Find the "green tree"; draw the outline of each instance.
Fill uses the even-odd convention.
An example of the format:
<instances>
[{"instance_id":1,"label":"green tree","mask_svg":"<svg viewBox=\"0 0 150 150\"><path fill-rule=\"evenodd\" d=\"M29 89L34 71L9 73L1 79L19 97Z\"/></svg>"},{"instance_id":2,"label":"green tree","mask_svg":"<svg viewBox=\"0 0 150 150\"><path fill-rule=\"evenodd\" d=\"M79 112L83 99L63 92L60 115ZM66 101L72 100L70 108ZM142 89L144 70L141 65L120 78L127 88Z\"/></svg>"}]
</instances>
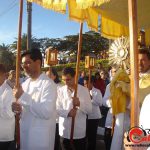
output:
<instances>
[{"instance_id":1,"label":"green tree","mask_svg":"<svg viewBox=\"0 0 150 150\"><path fill-rule=\"evenodd\" d=\"M14 69L15 67L15 57L13 53L9 51L9 46L4 46L4 44L0 45L0 63L4 64L5 65L7 70Z\"/></svg>"},{"instance_id":2,"label":"green tree","mask_svg":"<svg viewBox=\"0 0 150 150\"><path fill-rule=\"evenodd\" d=\"M21 40L21 49L22 51L26 51L27 49L27 34L23 34ZM31 47L33 48L37 47L35 48L40 48L40 43L37 41L39 40L34 37L32 37L31 42L32 43ZM16 40L10 45L10 49L16 50L17 48L17 38L15 38Z\"/></svg>"},{"instance_id":3,"label":"green tree","mask_svg":"<svg viewBox=\"0 0 150 150\"><path fill-rule=\"evenodd\" d=\"M101 51L106 50L107 50L109 46L109 42L108 39L104 38L98 33L91 31L89 31L82 35L83 42L82 43L81 59L84 59L84 56L89 54L90 53L94 53L96 55L100 53ZM75 53L75 55L77 54L78 42L78 35L69 35L71 36L67 36L60 41L58 45L54 45L54 47L55 47L60 51L69 51L69 54Z\"/></svg>"},{"instance_id":4,"label":"green tree","mask_svg":"<svg viewBox=\"0 0 150 150\"><path fill-rule=\"evenodd\" d=\"M61 39L59 38L54 39L44 38L38 40L38 41L40 44L41 48L43 51L44 52L46 48L50 46L57 49L59 51L64 52L62 51L67 51L68 53L68 55L73 54L77 55L78 41L78 35L68 35L70 36L65 36L65 37ZM83 40L82 45L82 50L81 55L82 57L80 58L84 59L84 56L90 53L98 54L102 51L108 49L109 42L108 39L103 38L100 34L95 32L89 31L82 35Z\"/></svg>"},{"instance_id":5,"label":"green tree","mask_svg":"<svg viewBox=\"0 0 150 150\"><path fill-rule=\"evenodd\" d=\"M48 37L38 39L34 37L32 37L32 48L39 48L43 54L44 56L45 54L45 52L46 48L50 47L50 46L57 49L60 52L65 52L66 57L72 57L76 58L78 46L78 39L79 39L78 35L68 35L70 36L66 36L63 38L46 38ZM109 43L108 39L103 38L100 34L92 31L90 31L83 34L82 35L83 40L82 44L81 59L84 60L84 56L90 54L88 53L93 53L96 55L98 55L101 51L106 50L107 50L109 46ZM22 39L22 50L26 50L27 40L27 35L25 34L23 34ZM17 49L17 40L13 42L10 49L15 50Z\"/></svg>"},{"instance_id":6,"label":"green tree","mask_svg":"<svg viewBox=\"0 0 150 150\"><path fill-rule=\"evenodd\" d=\"M1 46L0 44L0 50L8 50L9 49L9 45L7 45L3 43L2 44Z\"/></svg>"}]
</instances>

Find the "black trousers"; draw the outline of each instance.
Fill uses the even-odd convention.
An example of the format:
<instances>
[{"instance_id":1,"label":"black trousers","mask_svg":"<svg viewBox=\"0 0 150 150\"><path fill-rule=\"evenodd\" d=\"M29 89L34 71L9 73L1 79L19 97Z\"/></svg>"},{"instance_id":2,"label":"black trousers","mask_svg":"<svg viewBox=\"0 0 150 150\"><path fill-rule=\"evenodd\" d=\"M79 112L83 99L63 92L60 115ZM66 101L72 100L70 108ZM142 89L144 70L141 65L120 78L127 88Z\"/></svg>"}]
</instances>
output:
<instances>
[{"instance_id":1,"label":"black trousers","mask_svg":"<svg viewBox=\"0 0 150 150\"><path fill-rule=\"evenodd\" d=\"M71 139L65 139L67 138L60 137L60 141L61 147L62 150L85 150L86 145L86 141L85 138L79 139L74 139L73 142L73 146L71 145L70 140Z\"/></svg>"},{"instance_id":2,"label":"black trousers","mask_svg":"<svg viewBox=\"0 0 150 150\"><path fill-rule=\"evenodd\" d=\"M60 150L60 142L59 129L59 125L60 124L56 123L56 128L55 137L55 141L54 150Z\"/></svg>"},{"instance_id":3,"label":"black trousers","mask_svg":"<svg viewBox=\"0 0 150 150\"><path fill-rule=\"evenodd\" d=\"M105 146L106 150L110 150L112 140L112 136L111 133L112 129L110 128L105 128L104 138Z\"/></svg>"},{"instance_id":4,"label":"black trousers","mask_svg":"<svg viewBox=\"0 0 150 150\"><path fill-rule=\"evenodd\" d=\"M1 142L0 140L0 150L10 150L10 148L9 148L12 142L11 141L7 142Z\"/></svg>"},{"instance_id":5,"label":"black trousers","mask_svg":"<svg viewBox=\"0 0 150 150\"><path fill-rule=\"evenodd\" d=\"M99 120L100 119L87 119L87 133L86 131L87 135L87 141L88 139L87 146L87 150L95 150L96 148L96 141L97 131Z\"/></svg>"}]
</instances>

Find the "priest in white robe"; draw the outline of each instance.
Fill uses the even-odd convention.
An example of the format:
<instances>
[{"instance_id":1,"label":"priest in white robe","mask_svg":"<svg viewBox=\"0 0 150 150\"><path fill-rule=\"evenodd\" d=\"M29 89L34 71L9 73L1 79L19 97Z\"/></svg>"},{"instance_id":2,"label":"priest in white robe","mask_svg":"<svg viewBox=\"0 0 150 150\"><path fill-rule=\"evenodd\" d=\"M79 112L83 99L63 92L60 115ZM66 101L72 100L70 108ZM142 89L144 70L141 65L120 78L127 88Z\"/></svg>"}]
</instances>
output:
<instances>
[{"instance_id":1,"label":"priest in white robe","mask_svg":"<svg viewBox=\"0 0 150 150\"><path fill-rule=\"evenodd\" d=\"M22 56L22 66L24 70L29 77L23 84L23 85L18 88L14 88L14 94L15 98L19 99L19 101L14 103L13 103L12 107L15 112L17 112L21 113L20 125L21 143L21 150L53 150L54 148L55 129L56 123L56 86L54 83L48 76L41 72L42 58L41 52L37 49L33 49L33 50L25 52Z\"/></svg>"}]
</instances>

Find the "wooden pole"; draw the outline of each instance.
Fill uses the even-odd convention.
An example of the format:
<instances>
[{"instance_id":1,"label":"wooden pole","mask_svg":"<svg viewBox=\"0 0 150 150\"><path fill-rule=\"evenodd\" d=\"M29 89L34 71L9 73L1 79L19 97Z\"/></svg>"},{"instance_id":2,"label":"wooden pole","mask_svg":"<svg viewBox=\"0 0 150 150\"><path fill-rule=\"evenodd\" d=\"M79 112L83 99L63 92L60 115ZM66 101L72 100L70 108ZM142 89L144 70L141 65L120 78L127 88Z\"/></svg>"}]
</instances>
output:
<instances>
[{"instance_id":1,"label":"wooden pole","mask_svg":"<svg viewBox=\"0 0 150 150\"><path fill-rule=\"evenodd\" d=\"M138 63L138 38L137 17L137 0L128 0L128 5L129 19L129 23L130 41L130 56L131 74L131 107L131 127L138 126L139 114L139 109L138 111L139 105L139 100L138 96L139 90L139 82Z\"/></svg>"},{"instance_id":2,"label":"wooden pole","mask_svg":"<svg viewBox=\"0 0 150 150\"><path fill-rule=\"evenodd\" d=\"M78 75L79 71L80 59L81 52L82 40L82 35L83 23L80 23L80 29L79 36L78 47L77 58L76 69L75 84L75 88L74 97L77 97L77 93L78 81ZM71 144L73 144L73 139L74 131L75 117L72 117L71 129L70 138Z\"/></svg>"},{"instance_id":3,"label":"wooden pole","mask_svg":"<svg viewBox=\"0 0 150 150\"><path fill-rule=\"evenodd\" d=\"M18 31L18 38L17 47L17 51L16 66L16 87L19 87L20 69L21 59L21 39L22 27L22 23L23 7L23 0L20 0L19 16L19 20ZM20 133L19 118L19 114L16 114L16 144L17 150L21 149L20 148ZM18 99L15 100L18 101Z\"/></svg>"}]
</instances>

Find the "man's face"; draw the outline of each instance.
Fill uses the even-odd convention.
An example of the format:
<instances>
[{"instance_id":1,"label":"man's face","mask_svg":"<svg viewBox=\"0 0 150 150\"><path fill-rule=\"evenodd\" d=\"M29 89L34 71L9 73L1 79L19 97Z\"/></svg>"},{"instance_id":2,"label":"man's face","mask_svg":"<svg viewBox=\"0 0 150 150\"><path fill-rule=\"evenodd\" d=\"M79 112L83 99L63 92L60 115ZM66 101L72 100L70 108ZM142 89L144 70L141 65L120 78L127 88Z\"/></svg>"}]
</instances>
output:
<instances>
[{"instance_id":1,"label":"man's face","mask_svg":"<svg viewBox=\"0 0 150 150\"><path fill-rule=\"evenodd\" d=\"M34 61L31 59L29 55L27 55L23 57L22 60L22 67L27 75L31 77L34 75L37 70L38 64L38 60Z\"/></svg>"},{"instance_id":2,"label":"man's face","mask_svg":"<svg viewBox=\"0 0 150 150\"><path fill-rule=\"evenodd\" d=\"M139 57L139 72L142 73L146 73L150 68L150 61L147 56L146 54L140 54L138 55Z\"/></svg>"},{"instance_id":3,"label":"man's face","mask_svg":"<svg viewBox=\"0 0 150 150\"><path fill-rule=\"evenodd\" d=\"M105 72L103 71L100 72L101 79L105 79Z\"/></svg>"},{"instance_id":4,"label":"man's face","mask_svg":"<svg viewBox=\"0 0 150 150\"><path fill-rule=\"evenodd\" d=\"M116 73L117 70L114 68L112 68L111 71L111 76L114 77Z\"/></svg>"},{"instance_id":5,"label":"man's face","mask_svg":"<svg viewBox=\"0 0 150 150\"><path fill-rule=\"evenodd\" d=\"M65 75L62 75L62 80L65 84L66 85L69 87L75 86L74 85L74 77L73 77L69 74Z\"/></svg>"}]
</instances>

